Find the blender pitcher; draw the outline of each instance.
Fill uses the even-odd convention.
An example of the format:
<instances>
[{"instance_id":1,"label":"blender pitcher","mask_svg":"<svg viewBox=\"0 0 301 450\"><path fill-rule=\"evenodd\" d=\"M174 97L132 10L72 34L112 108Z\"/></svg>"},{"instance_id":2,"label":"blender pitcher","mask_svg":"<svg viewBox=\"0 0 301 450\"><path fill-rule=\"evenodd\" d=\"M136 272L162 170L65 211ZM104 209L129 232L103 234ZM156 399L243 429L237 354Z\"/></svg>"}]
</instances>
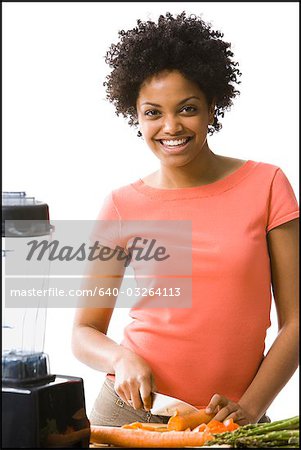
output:
<instances>
[{"instance_id":1,"label":"blender pitcher","mask_svg":"<svg viewBox=\"0 0 301 450\"><path fill-rule=\"evenodd\" d=\"M47 354L43 353L45 333L47 304L47 298L38 296L33 300L34 304L29 307L23 307L24 299L24 289L14 289L16 295L14 305L11 304L11 300L6 298L5 291L5 283L17 288L21 288L20 283L22 277L31 276L25 273L17 273L14 275L5 275L3 284L2 321L2 384L22 384L51 377L49 373L49 359ZM48 204L36 201L34 197L27 197L25 192L3 192L2 197L2 255L3 271L10 267L18 267L18 253L20 248L25 248L27 242L37 236L41 236L50 240L52 227L49 221ZM49 261L39 261L39 275L34 280L35 288L46 289L48 285L49 267Z\"/></svg>"}]
</instances>

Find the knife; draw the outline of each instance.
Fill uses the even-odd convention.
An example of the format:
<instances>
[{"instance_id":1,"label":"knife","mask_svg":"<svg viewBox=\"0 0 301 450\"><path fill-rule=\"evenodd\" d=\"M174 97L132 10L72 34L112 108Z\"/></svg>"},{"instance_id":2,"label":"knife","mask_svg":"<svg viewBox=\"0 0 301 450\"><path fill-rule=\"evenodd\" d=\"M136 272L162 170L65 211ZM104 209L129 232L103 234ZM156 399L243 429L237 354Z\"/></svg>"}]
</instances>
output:
<instances>
[{"instance_id":1,"label":"knife","mask_svg":"<svg viewBox=\"0 0 301 450\"><path fill-rule=\"evenodd\" d=\"M150 410L151 414L155 415L172 416L178 411L179 414L183 414L190 413L198 411L198 409L190 404L176 398L175 398L159 393L154 392L153 394L153 404Z\"/></svg>"}]
</instances>

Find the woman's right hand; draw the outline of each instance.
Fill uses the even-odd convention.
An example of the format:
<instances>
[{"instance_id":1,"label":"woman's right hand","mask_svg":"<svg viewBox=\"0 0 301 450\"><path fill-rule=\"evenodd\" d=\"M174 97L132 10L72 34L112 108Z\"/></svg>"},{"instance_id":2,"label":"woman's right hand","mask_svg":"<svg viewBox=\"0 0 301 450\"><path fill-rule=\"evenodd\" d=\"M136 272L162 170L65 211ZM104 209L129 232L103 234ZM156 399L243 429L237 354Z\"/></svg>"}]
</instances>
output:
<instances>
[{"instance_id":1,"label":"woman's right hand","mask_svg":"<svg viewBox=\"0 0 301 450\"><path fill-rule=\"evenodd\" d=\"M117 359L114 364L115 374L115 383L114 388L116 392L124 402L133 407L139 409L143 408L148 411L152 408L152 394L156 389L151 369L144 359L129 349L123 348L121 355Z\"/></svg>"}]
</instances>

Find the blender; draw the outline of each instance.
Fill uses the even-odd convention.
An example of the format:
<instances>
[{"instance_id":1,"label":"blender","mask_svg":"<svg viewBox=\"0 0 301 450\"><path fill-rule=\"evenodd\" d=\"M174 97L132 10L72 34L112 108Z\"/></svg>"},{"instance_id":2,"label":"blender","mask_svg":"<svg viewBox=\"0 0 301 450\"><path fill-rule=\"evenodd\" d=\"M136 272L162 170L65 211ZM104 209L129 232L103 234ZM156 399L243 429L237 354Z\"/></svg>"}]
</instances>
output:
<instances>
[{"instance_id":1,"label":"blender","mask_svg":"<svg viewBox=\"0 0 301 450\"><path fill-rule=\"evenodd\" d=\"M89 448L90 424L86 414L83 379L78 377L52 374L50 370L49 357L44 351L44 344L47 308L47 299L39 297L28 307L24 306L24 296L19 297L12 303L7 295L8 290L4 288L2 300L2 448ZM40 237L51 242L53 227L50 222L48 205L35 199L27 196L25 192L3 192L2 197L2 268L18 266L13 262L18 260L18 251L20 242L24 243L30 239ZM45 289L48 285L49 275L49 262L39 262L39 275L32 278L35 286ZM30 282L31 278L28 274L7 275L6 269L3 282L17 288L19 280L25 279Z\"/></svg>"}]
</instances>

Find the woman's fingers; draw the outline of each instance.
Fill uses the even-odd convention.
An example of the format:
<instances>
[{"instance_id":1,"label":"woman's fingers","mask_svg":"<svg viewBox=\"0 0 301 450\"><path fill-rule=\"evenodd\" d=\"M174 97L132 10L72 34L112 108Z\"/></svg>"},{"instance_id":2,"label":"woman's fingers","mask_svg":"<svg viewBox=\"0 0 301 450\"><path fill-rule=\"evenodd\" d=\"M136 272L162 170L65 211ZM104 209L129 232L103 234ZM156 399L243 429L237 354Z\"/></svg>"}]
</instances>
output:
<instances>
[{"instance_id":1,"label":"woman's fingers","mask_svg":"<svg viewBox=\"0 0 301 450\"><path fill-rule=\"evenodd\" d=\"M130 393L126 388L121 386L116 386L115 384L114 389L115 391L120 398L122 400L130 406L131 406L130 402L131 398Z\"/></svg>"},{"instance_id":2,"label":"woman's fingers","mask_svg":"<svg viewBox=\"0 0 301 450\"><path fill-rule=\"evenodd\" d=\"M243 411L238 404L219 394L215 394L211 399L206 409L206 413L215 413L214 420L222 421L226 420L231 418L237 423L246 419Z\"/></svg>"},{"instance_id":3,"label":"woman's fingers","mask_svg":"<svg viewBox=\"0 0 301 450\"><path fill-rule=\"evenodd\" d=\"M211 414L209 413L214 413L215 415L213 419L222 422L227 419L231 419L232 418L234 422L241 426L251 422L246 413L239 404L232 401L220 394L214 394L206 408L206 413Z\"/></svg>"},{"instance_id":4,"label":"woman's fingers","mask_svg":"<svg viewBox=\"0 0 301 450\"><path fill-rule=\"evenodd\" d=\"M151 370L145 360L130 350L126 350L122 357L118 359L114 366L115 372L115 383L116 387L115 389L118 395L127 403L137 410L143 408L150 410L152 401L151 394L154 389L154 382Z\"/></svg>"},{"instance_id":5,"label":"woman's fingers","mask_svg":"<svg viewBox=\"0 0 301 450\"><path fill-rule=\"evenodd\" d=\"M133 405L132 399L131 392L127 385L126 384L123 388L123 397L124 397L123 399L128 405L132 407Z\"/></svg>"},{"instance_id":6,"label":"woman's fingers","mask_svg":"<svg viewBox=\"0 0 301 450\"><path fill-rule=\"evenodd\" d=\"M215 414L214 420L220 421L221 422L228 418L229 418L230 415L238 410L238 406L236 404L232 403L228 403L228 405L220 409L216 415Z\"/></svg>"},{"instance_id":7,"label":"woman's fingers","mask_svg":"<svg viewBox=\"0 0 301 450\"><path fill-rule=\"evenodd\" d=\"M251 421L246 418L242 418L244 419L240 419L236 421L237 424L241 426L242 426L252 423Z\"/></svg>"},{"instance_id":8,"label":"woman's fingers","mask_svg":"<svg viewBox=\"0 0 301 450\"><path fill-rule=\"evenodd\" d=\"M150 378L144 377L139 380L132 381L129 387L131 404L135 409L139 409L143 408L148 411L151 409L152 403L152 397L151 395L152 391L151 386L152 384Z\"/></svg>"},{"instance_id":9,"label":"woman's fingers","mask_svg":"<svg viewBox=\"0 0 301 450\"><path fill-rule=\"evenodd\" d=\"M229 402L229 400L225 397L219 394L214 394L206 408L206 413L209 414L214 413L218 411L218 407L222 407L226 406Z\"/></svg>"},{"instance_id":10,"label":"woman's fingers","mask_svg":"<svg viewBox=\"0 0 301 450\"><path fill-rule=\"evenodd\" d=\"M151 392L155 392L157 391L157 387L155 382L153 374L151 374Z\"/></svg>"},{"instance_id":11,"label":"woman's fingers","mask_svg":"<svg viewBox=\"0 0 301 450\"><path fill-rule=\"evenodd\" d=\"M237 422L242 420L245 419L245 416L242 411L238 409L238 410L235 411L227 416L226 419L231 419L231 417L236 424Z\"/></svg>"},{"instance_id":12,"label":"woman's fingers","mask_svg":"<svg viewBox=\"0 0 301 450\"><path fill-rule=\"evenodd\" d=\"M229 415L226 419L230 419L232 418L234 422L241 426L248 424L253 423L253 420L249 417L247 415L244 410L239 407L237 411L235 411Z\"/></svg>"},{"instance_id":13,"label":"woman's fingers","mask_svg":"<svg viewBox=\"0 0 301 450\"><path fill-rule=\"evenodd\" d=\"M139 386L138 382L134 381L131 381L115 387L115 390L119 397L127 404L137 410L143 408L143 407L148 410L151 408L151 393L149 388L143 384L143 385Z\"/></svg>"},{"instance_id":14,"label":"woman's fingers","mask_svg":"<svg viewBox=\"0 0 301 450\"><path fill-rule=\"evenodd\" d=\"M143 402L142 402L138 388L138 387L131 389L131 394L132 406L137 410L143 408Z\"/></svg>"},{"instance_id":15,"label":"woman's fingers","mask_svg":"<svg viewBox=\"0 0 301 450\"><path fill-rule=\"evenodd\" d=\"M147 411L149 411L151 409L152 405L152 394L151 383L146 381L140 385L140 395L142 400L143 406L143 408Z\"/></svg>"}]
</instances>

